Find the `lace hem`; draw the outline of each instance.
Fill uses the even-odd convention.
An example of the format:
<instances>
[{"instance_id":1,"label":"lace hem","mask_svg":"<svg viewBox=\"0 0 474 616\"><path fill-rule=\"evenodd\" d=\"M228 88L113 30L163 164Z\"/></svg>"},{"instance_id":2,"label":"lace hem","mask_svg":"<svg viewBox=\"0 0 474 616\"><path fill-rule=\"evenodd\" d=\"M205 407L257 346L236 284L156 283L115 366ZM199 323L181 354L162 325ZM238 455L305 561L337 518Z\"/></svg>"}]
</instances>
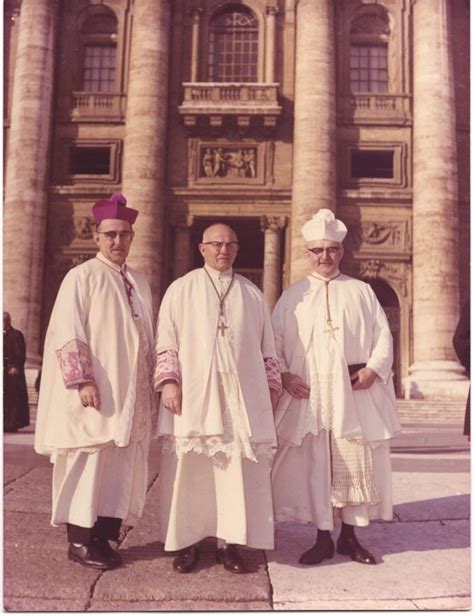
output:
<instances>
[{"instance_id":1,"label":"lace hem","mask_svg":"<svg viewBox=\"0 0 474 616\"><path fill-rule=\"evenodd\" d=\"M366 480L363 479L359 482L349 477L348 479L351 483L351 485L333 485L331 495L331 504L335 507L344 507L352 505L358 505L362 504L375 505L380 502L380 496L374 483L370 482L367 484Z\"/></svg>"},{"instance_id":2,"label":"lace hem","mask_svg":"<svg viewBox=\"0 0 474 616\"><path fill-rule=\"evenodd\" d=\"M224 442L222 437L197 437L187 438L168 436L161 436L161 452L167 454L174 454L178 456L184 454L191 453L191 452L204 455L212 460L215 465L221 468L225 468L231 459L237 457L249 459L254 462L258 462L258 457L263 457L272 460L274 453L274 449L271 443L250 443L248 448L244 448L236 441L228 443Z\"/></svg>"}]
</instances>

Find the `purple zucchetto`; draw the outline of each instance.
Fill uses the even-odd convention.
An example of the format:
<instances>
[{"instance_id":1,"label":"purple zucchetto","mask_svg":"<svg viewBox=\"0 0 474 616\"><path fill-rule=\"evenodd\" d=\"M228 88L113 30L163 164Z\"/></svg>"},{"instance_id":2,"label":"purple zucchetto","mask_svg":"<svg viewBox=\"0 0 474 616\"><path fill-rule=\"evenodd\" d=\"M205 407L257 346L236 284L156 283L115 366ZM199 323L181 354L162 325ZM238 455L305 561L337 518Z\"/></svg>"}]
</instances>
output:
<instances>
[{"instance_id":1,"label":"purple zucchetto","mask_svg":"<svg viewBox=\"0 0 474 616\"><path fill-rule=\"evenodd\" d=\"M127 200L125 196L119 193L111 195L110 199L97 201L92 209L93 216L97 225L104 219L117 219L126 221L133 225L138 215L138 210L126 206Z\"/></svg>"}]
</instances>

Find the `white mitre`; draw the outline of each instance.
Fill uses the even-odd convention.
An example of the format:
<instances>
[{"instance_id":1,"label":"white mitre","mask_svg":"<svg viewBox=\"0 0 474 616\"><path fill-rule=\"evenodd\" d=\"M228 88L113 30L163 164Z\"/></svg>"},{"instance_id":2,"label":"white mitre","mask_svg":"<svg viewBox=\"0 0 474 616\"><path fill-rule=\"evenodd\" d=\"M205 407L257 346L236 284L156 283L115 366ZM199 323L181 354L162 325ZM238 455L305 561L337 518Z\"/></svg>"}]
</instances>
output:
<instances>
[{"instance_id":1,"label":"white mitre","mask_svg":"<svg viewBox=\"0 0 474 616\"><path fill-rule=\"evenodd\" d=\"M334 214L330 209L322 208L308 221L303 225L302 230L303 237L306 242L311 242L319 240L327 240L342 243L347 233L347 228L341 220L335 218Z\"/></svg>"}]
</instances>

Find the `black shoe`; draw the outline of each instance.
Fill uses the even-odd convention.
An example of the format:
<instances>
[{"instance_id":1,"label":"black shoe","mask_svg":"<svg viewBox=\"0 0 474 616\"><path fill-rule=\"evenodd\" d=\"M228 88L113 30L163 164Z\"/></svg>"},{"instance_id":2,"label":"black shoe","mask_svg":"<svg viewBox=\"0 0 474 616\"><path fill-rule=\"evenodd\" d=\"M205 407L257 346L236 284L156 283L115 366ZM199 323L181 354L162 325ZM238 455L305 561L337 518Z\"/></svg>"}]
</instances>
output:
<instances>
[{"instance_id":1,"label":"black shoe","mask_svg":"<svg viewBox=\"0 0 474 616\"><path fill-rule=\"evenodd\" d=\"M223 564L225 569L230 572L240 574L249 572L248 571L239 553L235 544L228 544L223 548L218 548L216 554L216 559L218 563Z\"/></svg>"},{"instance_id":2,"label":"black shoe","mask_svg":"<svg viewBox=\"0 0 474 616\"><path fill-rule=\"evenodd\" d=\"M332 558L334 554L334 544L330 536L326 539L322 539L318 536L316 542L313 547L303 553L299 560L299 564L312 565L320 564L323 560Z\"/></svg>"},{"instance_id":3,"label":"black shoe","mask_svg":"<svg viewBox=\"0 0 474 616\"><path fill-rule=\"evenodd\" d=\"M73 561L77 562L84 566L104 570L112 569L117 566L111 558L104 553L100 546L95 543L88 545L81 544L77 546L70 542L68 553L68 558Z\"/></svg>"},{"instance_id":4,"label":"black shoe","mask_svg":"<svg viewBox=\"0 0 474 616\"><path fill-rule=\"evenodd\" d=\"M108 557L115 567L122 565L122 559L118 552L111 547L108 540L103 538L95 538L94 541L95 545L99 546L99 549Z\"/></svg>"},{"instance_id":5,"label":"black shoe","mask_svg":"<svg viewBox=\"0 0 474 616\"><path fill-rule=\"evenodd\" d=\"M360 545L355 535L346 537L340 535L337 544L337 551L338 553L350 556L352 560L361 564L368 564L373 565L377 564L373 555Z\"/></svg>"},{"instance_id":6,"label":"black shoe","mask_svg":"<svg viewBox=\"0 0 474 616\"><path fill-rule=\"evenodd\" d=\"M199 560L199 550L196 544L190 546L179 551L178 555L173 561L173 569L180 573L188 573L192 572L195 568Z\"/></svg>"}]
</instances>

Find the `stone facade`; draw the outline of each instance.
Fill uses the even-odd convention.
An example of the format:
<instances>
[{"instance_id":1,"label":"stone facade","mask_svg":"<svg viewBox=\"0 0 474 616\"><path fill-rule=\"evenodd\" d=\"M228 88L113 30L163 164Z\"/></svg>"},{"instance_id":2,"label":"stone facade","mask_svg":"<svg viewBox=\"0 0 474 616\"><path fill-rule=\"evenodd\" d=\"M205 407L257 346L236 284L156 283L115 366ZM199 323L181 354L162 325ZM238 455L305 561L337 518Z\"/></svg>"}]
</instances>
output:
<instances>
[{"instance_id":1,"label":"stone facade","mask_svg":"<svg viewBox=\"0 0 474 616\"><path fill-rule=\"evenodd\" d=\"M342 270L370 282L387 312L395 342L395 374L398 394L408 397L463 397L468 383L453 353L451 340L461 305L469 296L469 2L460 0L244 0L238 3L217 0L5 0L5 42L4 129L6 150L4 246L4 305L27 338L29 369L39 368L44 333L59 284L68 269L95 255L90 208L94 201L121 190L140 211L130 261L149 276L156 308L165 289L173 279L201 264L196 245L205 226L216 220L228 221L237 231L241 245L236 268L260 286L272 307L283 288L307 273L300 227L320 207L331 207L349 228Z\"/></svg>"}]
</instances>

